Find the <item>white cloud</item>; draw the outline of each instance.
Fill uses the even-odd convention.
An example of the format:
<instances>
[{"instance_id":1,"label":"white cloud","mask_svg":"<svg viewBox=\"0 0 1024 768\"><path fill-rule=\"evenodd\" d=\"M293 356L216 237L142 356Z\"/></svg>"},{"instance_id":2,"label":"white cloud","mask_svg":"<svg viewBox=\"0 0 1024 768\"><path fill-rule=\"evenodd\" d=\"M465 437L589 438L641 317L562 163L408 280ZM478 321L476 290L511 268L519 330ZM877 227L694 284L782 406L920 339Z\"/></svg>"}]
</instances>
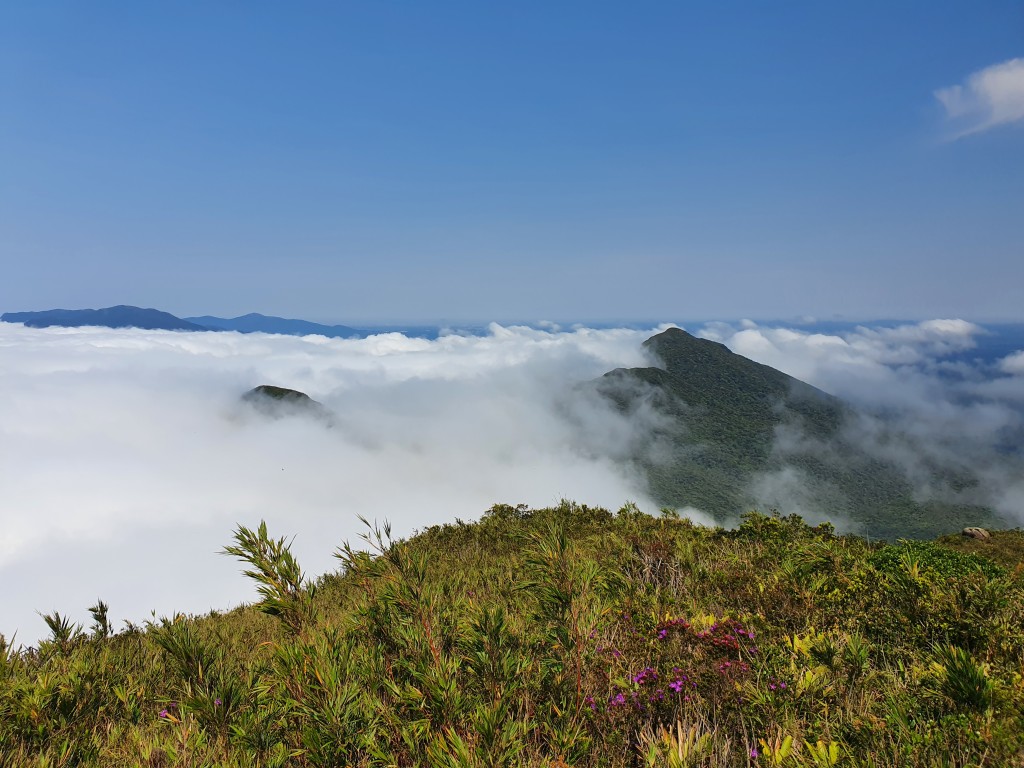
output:
<instances>
[{"instance_id":1,"label":"white cloud","mask_svg":"<svg viewBox=\"0 0 1024 768\"><path fill-rule=\"evenodd\" d=\"M700 336L724 343L737 353L778 369L846 399L877 405L917 400L921 392L915 387L912 392L905 386L908 379L918 377L921 383L930 382L938 386L944 386L920 367L928 368L950 355L972 349L976 345L975 338L985 332L981 327L960 319L938 319L892 327L869 328L864 326L843 334L827 334L783 327L761 327L745 321L737 328L725 323L710 324L698 332Z\"/></svg>"},{"instance_id":2,"label":"white cloud","mask_svg":"<svg viewBox=\"0 0 1024 768\"><path fill-rule=\"evenodd\" d=\"M1016 58L973 72L962 85L955 85L935 91L935 96L943 106L954 133L952 138L958 138L990 129L997 126L1024 121L1024 58Z\"/></svg>"},{"instance_id":3,"label":"white cloud","mask_svg":"<svg viewBox=\"0 0 1024 768\"><path fill-rule=\"evenodd\" d=\"M495 326L485 337L448 336L432 341L391 334L356 340L280 336L94 329L33 329L0 322L0 580L18 587L7 591L0 631L30 643L46 630L35 611L61 610L83 621L97 596L108 602L115 617L141 622L154 608L159 614L225 608L254 597L234 561L217 555L237 523L253 525L263 518L277 535L295 535L299 560L312 575L333 569L332 550L361 529L356 516L391 520L400 536L432 524L475 518L496 502L551 505L563 497L616 509L629 499L653 512L640 483L607 453L583 449L580 430L616 441L633 439L628 421L593 402L564 419L562 405L575 382L589 380L617 366L644 365L640 344L648 334L629 330L543 331ZM311 419L266 420L247 413L237 403L241 393L261 382L296 388L324 403L338 418L331 429Z\"/></svg>"},{"instance_id":4,"label":"white cloud","mask_svg":"<svg viewBox=\"0 0 1024 768\"><path fill-rule=\"evenodd\" d=\"M391 520L398 535L447 520L475 518L496 502L550 505L563 497L614 508L629 499L655 509L622 461L642 450L658 455L650 430L659 417L642 406L624 418L601 402L572 395L572 386L617 367L647 365L640 344L651 333L622 329L492 327L485 337L451 335L432 341L390 334L361 339L94 329L32 329L0 322L0 579L19 588L7 591L0 631L31 643L46 630L36 611L61 610L81 621L97 596L109 602L115 617L141 621L150 614L225 608L255 597L233 560L217 555L237 523L252 525L265 518L275 535L296 535L296 554L311 575L333 569L333 548L359 531L356 515ZM983 329L961 320L936 320L887 328L860 328L844 333L813 333L806 329L762 327L753 322L709 324L698 333L866 408L895 413L926 454L902 451L908 473L926 472L921 460L934 457L982 469L994 505L1022 513L1020 474L1004 473L991 448L1008 429L1024 433L1024 352L1008 356L984 375L950 375L949 362L973 348ZM263 420L239 407L238 395L260 383L294 387L322 402L337 415L332 429L311 419ZM764 479L762 493L815 516L800 474L786 472ZM877 442L867 422L862 440Z\"/></svg>"},{"instance_id":5,"label":"white cloud","mask_svg":"<svg viewBox=\"0 0 1024 768\"><path fill-rule=\"evenodd\" d=\"M1006 373L1013 375L1024 375L1024 351L1018 351L1004 358L1000 362L1000 369Z\"/></svg>"}]
</instances>

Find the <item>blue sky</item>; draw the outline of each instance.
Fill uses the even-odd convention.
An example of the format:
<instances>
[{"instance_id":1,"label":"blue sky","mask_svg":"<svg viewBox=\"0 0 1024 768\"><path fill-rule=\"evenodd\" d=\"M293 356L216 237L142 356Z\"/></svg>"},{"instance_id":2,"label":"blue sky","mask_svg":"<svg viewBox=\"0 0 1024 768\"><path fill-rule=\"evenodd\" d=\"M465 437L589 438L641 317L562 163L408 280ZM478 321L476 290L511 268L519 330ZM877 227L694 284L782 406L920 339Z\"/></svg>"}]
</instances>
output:
<instances>
[{"instance_id":1,"label":"blue sky","mask_svg":"<svg viewBox=\"0 0 1024 768\"><path fill-rule=\"evenodd\" d=\"M835 317L1024 319L1024 61L1024 7L1019 3L752 3L48 2L0 3L0 311L138 304L185 315L259 312L341 322Z\"/></svg>"}]
</instances>

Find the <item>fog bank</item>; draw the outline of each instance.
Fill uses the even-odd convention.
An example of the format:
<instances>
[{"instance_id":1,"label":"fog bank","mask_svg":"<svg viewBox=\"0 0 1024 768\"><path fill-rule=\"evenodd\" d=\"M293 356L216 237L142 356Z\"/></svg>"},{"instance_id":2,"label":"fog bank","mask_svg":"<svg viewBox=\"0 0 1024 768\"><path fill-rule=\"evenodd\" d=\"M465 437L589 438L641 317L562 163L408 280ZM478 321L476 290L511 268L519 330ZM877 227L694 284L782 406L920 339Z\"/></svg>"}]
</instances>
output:
<instances>
[{"instance_id":1,"label":"fog bank","mask_svg":"<svg viewBox=\"0 0 1024 768\"><path fill-rule=\"evenodd\" d=\"M597 402L575 408L572 421L562 417L572 386L618 366L644 365L640 344L649 333L627 330L542 331L492 326L487 336L447 336L431 341L390 334L355 340L281 336L98 329L32 329L0 323L0 576L9 586L0 617L0 631L29 643L46 631L37 611L61 610L82 621L98 596L110 604L114 617L139 622L151 613L202 612L251 600L254 593L233 560L217 555L237 523L256 525L263 518L277 535L296 534L294 547L306 571L314 575L334 568L331 552L361 529L356 516L390 520L399 536L436 523L475 518L497 502L546 506L565 498L615 508L630 499L651 510L641 479L604 453L581 447L579 426L620 443L630 423ZM332 428L314 418L268 419L238 404L241 393L263 383L299 389L334 411Z\"/></svg>"},{"instance_id":2,"label":"fog bank","mask_svg":"<svg viewBox=\"0 0 1024 768\"><path fill-rule=\"evenodd\" d=\"M0 632L31 644L46 632L38 612L58 610L84 622L97 597L109 602L114 620L228 608L255 597L236 562L219 554L237 523L253 526L264 518L275 535L296 535L294 549L309 575L334 569L333 550L362 530L356 516L391 521L398 536L432 524L477 518L495 503L547 506L565 498L615 509L630 499L648 512L657 509L629 458L658 455L650 436L660 417L641 407L625 415L573 388L614 368L651 365L640 344L657 330L491 327L485 335L447 335L431 341L391 333L362 339L98 329L31 329L0 322L0 577L9 585L0 617ZM961 320L938 320L825 334L753 323L714 323L688 329L845 399L869 414L848 428L847 438L898 461L922 497L945 490L929 487L934 462L978 472L984 481L972 502L992 504L1012 520L1024 522L1024 477L1020 471L1024 429L1024 352L1017 351L990 362L972 361L970 353L985 330ZM240 404L240 395L260 383L300 389L330 409L333 418L268 418ZM830 513L808 495L799 473L788 470L755 481L761 501L820 520ZM905 442L880 440L879 419L898 426L908 436ZM776 448L783 452L801 437L780 431ZM695 509L686 512L700 522L709 520Z\"/></svg>"}]
</instances>

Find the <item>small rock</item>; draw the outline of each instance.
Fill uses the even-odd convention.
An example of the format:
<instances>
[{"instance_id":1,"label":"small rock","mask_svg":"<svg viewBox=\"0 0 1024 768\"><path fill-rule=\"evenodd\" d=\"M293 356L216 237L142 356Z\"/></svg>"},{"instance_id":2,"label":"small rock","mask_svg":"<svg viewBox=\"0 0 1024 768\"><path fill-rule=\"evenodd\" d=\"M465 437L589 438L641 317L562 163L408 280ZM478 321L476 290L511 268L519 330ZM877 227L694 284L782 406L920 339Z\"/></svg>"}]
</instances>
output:
<instances>
[{"instance_id":1,"label":"small rock","mask_svg":"<svg viewBox=\"0 0 1024 768\"><path fill-rule=\"evenodd\" d=\"M983 540L991 537L990 532L983 528L977 527L967 527L963 529L962 534L965 537Z\"/></svg>"}]
</instances>

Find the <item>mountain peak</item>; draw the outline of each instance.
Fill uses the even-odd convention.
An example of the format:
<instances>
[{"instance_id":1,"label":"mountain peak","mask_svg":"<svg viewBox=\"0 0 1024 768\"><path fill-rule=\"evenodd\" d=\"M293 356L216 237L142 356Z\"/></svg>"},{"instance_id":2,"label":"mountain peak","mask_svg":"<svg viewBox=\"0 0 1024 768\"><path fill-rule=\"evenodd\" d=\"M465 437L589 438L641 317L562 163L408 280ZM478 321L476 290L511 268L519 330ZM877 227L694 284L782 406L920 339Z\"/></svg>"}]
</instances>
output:
<instances>
[{"instance_id":1,"label":"mountain peak","mask_svg":"<svg viewBox=\"0 0 1024 768\"><path fill-rule=\"evenodd\" d=\"M693 506L724 520L756 505L801 505L800 509L823 510L876 537L925 536L990 517L984 509L960 504L955 499L918 502L900 464L855 439L844 427L856 414L849 405L807 383L729 350L726 346L673 327L648 339L643 345L658 361L658 367L617 369L596 382L597 389L625 412L641 407L654 407L660 417L651 441L659 448L638 462L646 474L653 499L674 507Z\"/></svg>"},{"instance_id":2,"label":"mountain peak","mask_svg":"<svg viewBox=\"0 0 1024 768\"><path fill-rule=\"evenodd\" d=\"M177 330L202 331L207 329L200 326L159 310L128 305L117 305L108 308L74 310L58 309L43 311L6 313L0 317L0 321L15 323L22 323L27 327L42 328L54 326L65 327L96 326L114 328L135 328L151 330Z\"/></svg>"},{"instance_id":3,"label":"mountain peak","mask_svg":"<svg viewBox=\"0 0 1024 768\"><path fill-rule=\"evenodd\" d=\"M241 401L264 415L277 419L292 416L312 416L323 420L329 426L333 425L335 419L329 409L303 392L294 389L272 385L263 384L255 387L242 395Z\"/></svg>"},{"instance_id":4,"label":"mountain peak","mask_svg":"<svg viewBox=\"0 0 1024 768\"><path fill-rule=\"evenodd\" d=\"M672 369L695 364L706 364L731 357L739 357L721 343L697 337L680 328L672 327L644 341L643 346L659 358L669 372L676 372Z\"/></svg>"},{"instance_id":5,"label":"mountain peak","mask_svg":"<svg viewBox=\"0 0 1024 768\"><path fill-rule=\"evenodd\" d=\"M664 371L672 375L676 389L687 403L726 402L741 408L752 403L775 403L796 397L834 400L831 396L783 372L735 353L722 343L697 337L680 328L670 328L646 340L643 346L659 360Z\"/></svg>"}]
</instances>

